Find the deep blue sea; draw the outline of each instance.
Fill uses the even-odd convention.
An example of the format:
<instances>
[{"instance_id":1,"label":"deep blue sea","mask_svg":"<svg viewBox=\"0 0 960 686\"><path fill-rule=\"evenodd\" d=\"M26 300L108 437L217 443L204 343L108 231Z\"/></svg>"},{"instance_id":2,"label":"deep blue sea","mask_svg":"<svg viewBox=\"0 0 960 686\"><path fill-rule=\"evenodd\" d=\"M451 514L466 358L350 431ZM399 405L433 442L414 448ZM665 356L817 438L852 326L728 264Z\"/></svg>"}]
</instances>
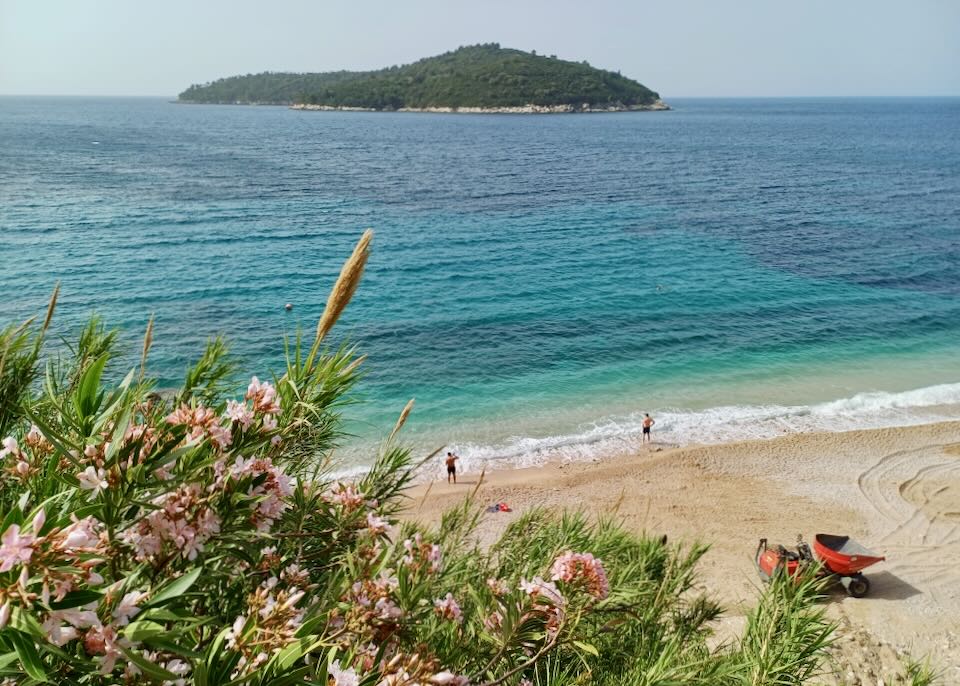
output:
<instances>
[{"instance_id":1,"label":"deep blue sea","mask_svg":"<svg viewBox=\"0 0 960 686\"><path fill-rule=\"evenodd\" d=\"M285 108L179 105L160 99L0 98L0 324L40 313L57 280L63 289L56 320L58 333L74 332L93 310L121 329L127 364L133 365L148 317L157 315L152 370L162 386L173 386L209 336L222 333L251 374L281 369L284 334L313 329L340 266L364 228L376 230L373 254L358 295L335 331L368 353L367 373L347 414L358 438L345 451L348 461L362 462L411 396L417 401L405 438L419 451L449 445L462 453L468 470L490 460L527 464L549 457L581 458L636 448L640 413L654 414L658 441L676 443L770 436L792 431L898 425L960 414L960 99L675 99L671 112L540 116L296 112Z\"/></svg>"}]
</instances>

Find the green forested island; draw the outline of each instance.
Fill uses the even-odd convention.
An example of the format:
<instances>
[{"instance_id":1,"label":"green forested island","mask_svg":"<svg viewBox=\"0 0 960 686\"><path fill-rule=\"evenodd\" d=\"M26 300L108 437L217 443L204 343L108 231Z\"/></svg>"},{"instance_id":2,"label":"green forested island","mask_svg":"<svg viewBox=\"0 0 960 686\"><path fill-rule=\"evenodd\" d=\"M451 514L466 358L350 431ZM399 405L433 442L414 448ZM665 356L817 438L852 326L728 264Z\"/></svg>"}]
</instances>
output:
<instances>
[{"instance_id":1,"label":"green forested island","mask_svg":"<svg viewBox=\"0 0 960 686\"><path fill-rule=\"evenodd\" d=\"M224 78L210 83L192 86L179 95L179 102L191 103L292 105L301 109L329 109L463 111L511 111L542 112L668 109L657 93L618 73L595 68L584 62L574 62L508 48L492 43L466 47L408 64L373 71L310 73L287 73L269 72Z\"/></svg>"}]
</instances>

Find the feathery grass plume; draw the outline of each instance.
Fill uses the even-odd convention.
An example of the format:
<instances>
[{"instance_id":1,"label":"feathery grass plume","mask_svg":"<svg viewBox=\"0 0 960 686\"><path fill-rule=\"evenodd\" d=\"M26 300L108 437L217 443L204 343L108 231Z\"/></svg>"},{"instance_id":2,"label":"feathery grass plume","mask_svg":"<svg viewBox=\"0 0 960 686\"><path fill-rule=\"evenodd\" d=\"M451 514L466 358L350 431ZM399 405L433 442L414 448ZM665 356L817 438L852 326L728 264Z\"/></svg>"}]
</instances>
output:
<instances>
[{"instance_id":1,"label":"feathery grass plume","mask_svg":"<svg viewBox=\"0 0 960 686\"><path fill-rule=\"evenodd\" d=\"M344 263L339 276L331 291L324 311L318 323L316 338L317 342L321 341L332 328L352 298L360 282L370 250L373 233L372 229L367 229L363 234L354 249L349 259Z\"/></svg>"},{"instance_id":2,"label":"feathery grass plume","mask_svg":"<svg viewBox=\"0 0 960 686\"><path fill-rule=\"evenodd\" d=\"M147 325L143 343L141 358L139 379L142 381L144 377L147 359L148 355L153 339L154 315L151 315Z\"/></svg>"},{"instance_id":3,"label":"feathery grass plume","mask_svg":"<svg viewBox=\"0 0 960 686\"><path fill-rule=\"evenodd\" d=\"M367 359L367 355L363 354L354 360L340 372L341 376L349 376Z\"/></svg>"},{"instance_id":4,"label":"feathery grass plume","mask_svg":"<svg viewBox=\"0 0 960 686\"><path fill-rule=\"evenodd\" d=\"M388 439L388 443L392 441L396 435L401 429L405 423L415 403L415 399L410 399L403 409Z\"/></svg>"},{"instance_id":5,"label":"feathery grass plume","mask_svg":"<svg viewBox=\"0 0 960 686\"><path fill-rule=\"evenodd\" d=\"M57 303L60 290L60 282L57 283L49 301L45 318L41 330L41 337L47 330L51 322Z\"/></svg>"}]
</instances>

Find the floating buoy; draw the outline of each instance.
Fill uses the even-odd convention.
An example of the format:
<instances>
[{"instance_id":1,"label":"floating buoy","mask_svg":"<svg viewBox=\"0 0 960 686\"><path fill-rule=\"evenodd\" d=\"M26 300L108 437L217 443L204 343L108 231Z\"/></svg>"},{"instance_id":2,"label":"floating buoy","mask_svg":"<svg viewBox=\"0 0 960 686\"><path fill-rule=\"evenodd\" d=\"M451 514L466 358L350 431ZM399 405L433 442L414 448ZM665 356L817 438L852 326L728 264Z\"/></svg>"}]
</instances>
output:
<instances>
[{"instance_id":1,"label":"floating buoy","mask_svg":"<svg viewBox=\"0 0 960 686\"><path fill-rule=\"evenodd\" d=\"M288 312L289 311L293 309L293 304L291 303L286 303L285 308Z\"/></svg>"}]
</instances>

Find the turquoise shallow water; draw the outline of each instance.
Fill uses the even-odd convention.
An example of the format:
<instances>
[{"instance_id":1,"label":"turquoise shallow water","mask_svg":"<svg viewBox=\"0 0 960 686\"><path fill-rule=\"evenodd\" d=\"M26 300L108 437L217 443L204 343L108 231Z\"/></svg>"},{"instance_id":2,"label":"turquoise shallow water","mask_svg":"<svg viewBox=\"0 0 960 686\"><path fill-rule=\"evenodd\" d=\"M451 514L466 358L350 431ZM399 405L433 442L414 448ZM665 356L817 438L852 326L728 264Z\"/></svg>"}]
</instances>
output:
<instances>
[{"instance_id":1,"label":"turquoise shallow water","mask_svg":"<svg viewBox=\"0 0 960 686\"><path fill-rule=\"evenodd\" d=\"M155 99L0 98L0 321L13 321L38 312L57 279L64 284L58 326L71 331L94 309L123 330L132 357L150 312L157 313L154 373L171 386L208 335L225 333L248 368L262 374L282 363L282 334L313 327L339 265L364 227L378 231L365 282L337 331L369 353L368 375L350 412L351 428L367 438L382 435L410 396L418 400L407 436L421 450L447 443L462 451L468 467L497 458L520 463L556 456L581 457L635 446L638 412L653 411L661 440L681 442L772 435L784 431L912 423L950 415L960 396L960 99L679 100L675 112L542 117L292 112L282 108L179 106ZM362 440L344 454L362 462Z\"/></svg>"}]
</instances>

